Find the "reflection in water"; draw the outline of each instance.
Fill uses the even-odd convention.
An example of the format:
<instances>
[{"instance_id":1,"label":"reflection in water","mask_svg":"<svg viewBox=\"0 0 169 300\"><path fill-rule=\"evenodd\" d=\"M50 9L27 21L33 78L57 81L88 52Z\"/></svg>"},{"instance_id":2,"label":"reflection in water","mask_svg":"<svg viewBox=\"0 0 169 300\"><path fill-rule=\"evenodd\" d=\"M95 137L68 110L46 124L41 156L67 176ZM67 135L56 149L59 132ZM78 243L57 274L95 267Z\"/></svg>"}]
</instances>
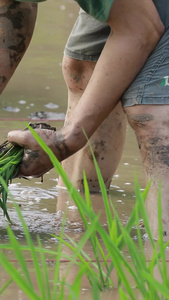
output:
<instances>
[{"instance_id":1,"label":"reflection in water","mask_svg":"<svg viewBox=\"0 0 169 300\"><path fill-rule=\"evenodd\" d=\"M8 106L4 106L3 109L4 111L16 113L20 112L20 108L16 107Z\"/></svg>"},{"instance_id":2,"label":"reflection in water","mask_svg":"<svg viewBox=\"0 0 169 300\"><path fill-rule=\"evenodd\" d=\"M40 112L31 113L28 117L32 120L43 120L41 119L46 120L44 119L51 120L64 120L65 116L65 114L63 113L48 112L44 111L38 111Z\"/></svg>"}]
</instances>

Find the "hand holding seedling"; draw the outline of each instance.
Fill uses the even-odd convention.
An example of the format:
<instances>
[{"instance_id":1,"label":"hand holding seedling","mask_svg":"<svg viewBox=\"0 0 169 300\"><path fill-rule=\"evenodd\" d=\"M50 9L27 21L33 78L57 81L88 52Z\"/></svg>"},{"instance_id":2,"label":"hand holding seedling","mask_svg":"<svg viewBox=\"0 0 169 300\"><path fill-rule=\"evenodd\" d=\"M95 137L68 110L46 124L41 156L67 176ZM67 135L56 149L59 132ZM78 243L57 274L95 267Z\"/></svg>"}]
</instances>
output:
<instances>
[{"instance_id":1,"label":"hand holding seedling","mask_svg":"<svg viewBox=\"0 0 169 300\"><path fill-rule=\"evenodd\" d=\"M11 222L10 218L8 214L6 205L8 193L7 187L14 177L24 177L29 176L40 177L50 169L53 167L48 155L43 150L30 131L26 129L22 130L13 131L8 134L8 141L6 141L0 145L0 206L9 222ZM30 130L36 129L38 134L51 149L53 151L55 143L56 135L56 129L44 123L37 123L28 125Z\"/></svg>"},{"instance_id":2,"label":"hand holding seedling","mask_svg":"<svg viewBox=\"0 0 169 300\"><path fill-rule=\"evenodd\" d=\"M17 177L24 177L28 176L39 177L41 176L52 168L53 166L48 156L41 147L32 134L29 130L15 130L8 133L8 141L13 144L16 144L24 148L24 153L20 167L18 171ZM38 123L40 124L34 124L30 126L34 128L38 128L36 130L37 133L44 141L51 150L54 150L55 139L56 137L56 133L55 129L43 123Z\"/></svg>"},{"instance_id":3,"label":"hand holding seedling","mask_svg":"<svg viewBox=\"0 0 169 300\"><path fill-rule=\"evenodd\" d=\"M18 145L13 145L7 141L4 142L4 143L0 145L0 206L9 222L11 222L10 218L7 211L7 207L6 205L8 193L7 187L8 185L17 174L19 169L19 165L22 159L23 153L24 150Z\"/></svg>"}]
</instances>

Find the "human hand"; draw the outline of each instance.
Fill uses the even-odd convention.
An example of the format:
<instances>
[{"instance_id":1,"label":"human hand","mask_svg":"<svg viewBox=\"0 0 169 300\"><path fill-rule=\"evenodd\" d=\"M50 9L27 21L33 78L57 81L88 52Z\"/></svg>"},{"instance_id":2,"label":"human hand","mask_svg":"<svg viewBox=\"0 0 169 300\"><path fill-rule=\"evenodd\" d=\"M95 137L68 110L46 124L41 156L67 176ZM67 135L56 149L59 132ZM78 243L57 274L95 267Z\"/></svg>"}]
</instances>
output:
<instances>
[{"instance_id":1,"label":"human hand","mask_svg":"<svg viewBox=\"0 0 169 300\"><path fill-rule=\"evenodd\" d=\"M19 172L17 176L19 177L28 176L39 177L41 176L52 168L53 166L52 162L51 162L49 157L44 151L29 130L13 130L15 131L10 131L8 134L8 141L14 144L17 144L24 148L24 154L22 162L20 166ZM36 129L37 134L38 134L51 149L54 150L55 138L55 131L47 129Z\"/></svg>"}]
</instances>

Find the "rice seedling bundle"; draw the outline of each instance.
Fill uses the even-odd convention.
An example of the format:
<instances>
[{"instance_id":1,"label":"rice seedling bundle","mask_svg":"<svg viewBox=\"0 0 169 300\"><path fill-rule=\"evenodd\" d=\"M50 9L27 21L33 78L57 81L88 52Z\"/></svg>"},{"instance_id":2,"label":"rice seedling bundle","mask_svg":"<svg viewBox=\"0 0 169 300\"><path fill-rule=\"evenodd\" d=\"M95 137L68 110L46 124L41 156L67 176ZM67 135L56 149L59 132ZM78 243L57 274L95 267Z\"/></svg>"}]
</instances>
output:
<instances>
[{"instance_id":1,"label":"rice seedling bundle","mask_svg":"<svg viewBox=\"0 0 169 300\"><path fill-rule=\"evenodd\" d=\"M2 182L5 182L7 187L10 182L11 182L13 178L17 176L19 168L19 165L22 159L23 155L24 149L18 145L13 145L7 141L4 142L4 143L0 145L0 176L1 180L0 185L0 196L1 194L0 202L0 206L4 213L4 215L8 220L10 223L11 221L8 214L7 209L6 203L7 201L8 192L6 188Z\"/></svg>"},{"instance_id":2,"label":"rice seedling bundle","mask_svg":"<svg viewBox=\"0 0 169 300\"><path fill-rule=\"evenodd\" d=\"M22 160L24 152L24 148L16 144L14 145L7 141L6 141L0 145L0 206L4 212L4 216L6 217L9 222L11 222L10 218L7 211L7 201L8 191L7 187L9 183L11 183L13 178L17 177L19 169L20 164ZM49 125L45 123L36 123L34 124L30 123L29 126L30 126L34 129L43 129L56 130L56 128ZM27 128L23 130L28 130Z\"/></svg>"}]
</instances>

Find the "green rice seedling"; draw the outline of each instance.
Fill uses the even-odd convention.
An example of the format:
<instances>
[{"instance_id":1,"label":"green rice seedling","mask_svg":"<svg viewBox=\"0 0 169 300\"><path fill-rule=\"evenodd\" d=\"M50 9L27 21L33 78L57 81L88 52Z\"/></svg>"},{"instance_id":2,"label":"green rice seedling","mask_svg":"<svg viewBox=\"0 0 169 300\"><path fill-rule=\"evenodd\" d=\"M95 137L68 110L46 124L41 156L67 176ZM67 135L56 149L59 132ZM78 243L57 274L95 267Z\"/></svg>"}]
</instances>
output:
<instances>
[{"instance_id":1,"label":"green rice seedling","mask_svg":"<svg viewBox=\"0 0 169 300\"><path fill-rule=\"evenodd\" d=\"M10 184L12 180L12 179L16 177L18 173L19 169L19 164L21 163L23 156L24 150L21 146L17 145L14 145L7 141L6 141L0 145L0 177L2 177L8 187L9 182ZM0 193L1 197L0 202L0 206L2 209L4 213L4 215L10 223L12 223L10 219L9 215L7 211L7 202L8 190L4 188L4 184L0 184ZM51 127L51 126L45 123L37 123L33 124L31 123L30 122L29 127L35 129L35 128L53 130L55 131L56 129L55 127ZM26 129L23 130L27 130L27 127Z\"/></svg>"},{"instance_id":2,"label":"green rice seedling","mask_svg":"<svg viewBox=\"0 0 169 300\"><path fill-rule=\"evenodd\" d=\"M13 145L7 141L4 142L4 143L0 145L0 177L2 177L5 182L7 186L18 173L19 167L19 165L22 159L24 149L18 145ZM7 211L7 207L6 203L7 201L8 191L4 186L3 184L0 184L0 193L1 197L0 202L0 206L4 212L4 216L6 217L9 222L11 222L9 215Z\"/></svg>"}]
</instances>

